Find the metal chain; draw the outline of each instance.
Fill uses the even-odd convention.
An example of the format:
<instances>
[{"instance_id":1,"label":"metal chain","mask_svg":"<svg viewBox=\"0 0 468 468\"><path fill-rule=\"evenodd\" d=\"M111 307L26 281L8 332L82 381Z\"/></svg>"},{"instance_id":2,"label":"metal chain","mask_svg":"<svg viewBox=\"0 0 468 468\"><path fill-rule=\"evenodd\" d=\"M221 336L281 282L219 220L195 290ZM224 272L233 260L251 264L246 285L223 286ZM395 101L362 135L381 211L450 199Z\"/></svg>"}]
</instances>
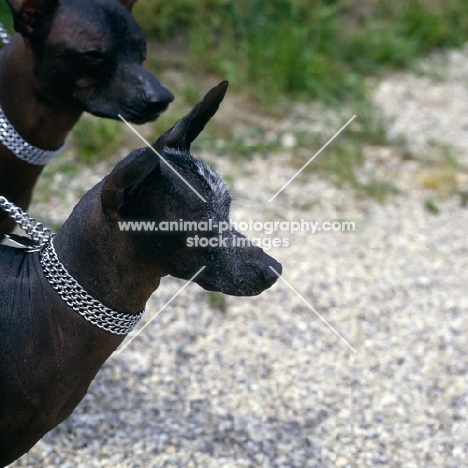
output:
<instances>
[{"instance_id":1,"label":"metal chain","mask_svg":"<svg viewBox=\"0 0 468 468\"><path fill-rule=\"evenodd\" d=\"M145 312L145 308L134 314L119 312L107 307L87 293L85 289L72 277L58 258L53 243L54 233L14 204L8 201L4 196L0 196L0 208L4 211L36 242L37 246L43 248L40 252L40 262L45 276L51 285L68 305L91 323L111 333L119 335L126 335L131 332Z\"/></svg>"},{"instance_id":2,"label":"metal chain","mask_svg":"<svg viewBox=\"0 0 468 468\"><path fill-rule=\"evenodd\" d=\"M134 314L118 312L105 306L101 302L89 295L83 287L72 277L58 258L54 248L52 239L40 253L40 261L45 275L51 285L68 305L82 316L88 321L102 329L114 334L123 335L130 333L138 322L145 311L145 308Z\"/></svg>"},{"instance_id":3,"label":"metal chain","mask_svg":"<svg viewBox=\"0 0 468 468\"><path fill-rule=\"evenodd\" d=\"M4 196L0 196L0 208L5 212L18 224L20 228L26 232L31 239L37 243L40 248L47 243L54 235L52 231L39 222L13 203L8 201Z\"/></svg>"},{"instance_id":4,"label":"metal chain","mask_svg":"<svg viewBox=\"0 0 468 468\"><path fill-rule=\"evenodd\" d=\"M2 43L6 45L10 42L11 38L11 37L6 28L0 23L0 39Z\"/></svg>"},{"instance_id":5,"label":"metal chain","mask_svg":"<svg viewBox=\"0 0 468 468\"><path fill-rule=\"evenodd\" d=\"M40 165L45 165L53 159L66 145L65 141L60 147L55 150L47 150L33 146L24 140L18 133L8 119L0 106L0 142L2 143L20 159L31 164ZM11 37L5 27L0 22L0 39L6 46L10 41Z\"/></svg>"},{"instance_id":6,"label":"metal chain","mask_svg":"<svg viewBox=\"0 0 468 468\"><path fill-rule=\"evenodd\" d=\"M33 146L22 138L7 118L2 108L0 106L0 142L11 151L20 159L31 164L38 165L45 165L51 161L66 145L66 141L58 148L54 150L47 150Z\"/></svg>"}]
</instances>

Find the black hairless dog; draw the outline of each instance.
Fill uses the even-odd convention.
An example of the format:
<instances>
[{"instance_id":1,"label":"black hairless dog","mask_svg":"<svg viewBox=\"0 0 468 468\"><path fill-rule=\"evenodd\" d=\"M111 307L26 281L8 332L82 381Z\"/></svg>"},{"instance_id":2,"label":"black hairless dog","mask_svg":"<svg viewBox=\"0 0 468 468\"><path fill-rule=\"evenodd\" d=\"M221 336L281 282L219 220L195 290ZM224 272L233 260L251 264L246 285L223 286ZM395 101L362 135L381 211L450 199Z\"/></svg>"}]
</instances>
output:
<instances>
[{"instance_id":1,"label":"black hairless dog","mask_svg":"<svg viewBox=\"0 0 468 468\"><path fill-rule=\"evenodd\" d=\"M190 145L216 111L226 92L227 83L223 82L208 93L192 111L158 139L153 148L165 159L160 159L150 147L136 150L119 163L109 175L84 196L58 234L39 251L31 252L0 245L0 466L7 465L28 451L42 436L68 417L83 397L96 373L138 320L150 295L158 288L161 278L166 275L193 280L205 289L240 296L257 295L274 284L281 272L281 265L257 247L237 240L246 238L233 230L224 231L222 242L209 242L209 247L190 247L194 233L182 231L136 231L121 229L123 222L139 221L172 222L178 223L182 220L214 228L207 231L201 228L196 234L210 240L220 241L216 225L229 222L231 196L222 178L207 165L190 154Z\"/></svg>"},{"instance_id":2,"label":"black hairless dog","mask_svg":"<svg viewBox=\"0 0 468 468\"><path fill-rule=\"evenodd\" d=\"M130 12L135 0L7 0L13 12L16 33L8 45L0 51L0 194L25 210L29 205L35 183L44 167L62 147L67 135L85 110L97 116L117 119L119 114L135 124L155 120L174 98L142 64L146 54L146 42L141 30ZM0 212L0 238L13 229L14 223Z\"/></svg>"}]
</instances>

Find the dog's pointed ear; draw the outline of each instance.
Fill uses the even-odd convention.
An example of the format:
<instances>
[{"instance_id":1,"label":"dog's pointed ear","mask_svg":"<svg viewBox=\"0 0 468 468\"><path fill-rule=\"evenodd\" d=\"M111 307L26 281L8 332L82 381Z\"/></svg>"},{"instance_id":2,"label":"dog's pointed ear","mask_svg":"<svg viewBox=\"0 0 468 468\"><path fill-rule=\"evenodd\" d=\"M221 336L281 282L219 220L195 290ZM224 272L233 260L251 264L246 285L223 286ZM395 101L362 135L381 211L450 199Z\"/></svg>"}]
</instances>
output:
<instances>
[{"instance_id":1,"label":"dog's pointed ear","mask_svg":"<svg viewBox=\"0 0 468 468\"><path fill-rule=\"evenodd\" d=\"M137 0L119 0L123 5L126 8L131 12L133 7L135 4Z\"/></svg>"},{"instance_id":2,"label":"dog's pointed ear","mask_svg":"<svg viewBox=\"0 0 468 468\"><path fill-rule=\"evenodd\" d=\"M189 150L191 144L201 132L207 123L216 112L226 93L228 85L228 81L223 81L208 92L202 100L187 116L183 118L171 129L165 135L165 144L169 147L181 150Z\"/></svg>"},{"instance_id":3,"label":"dog's pointed ear","mask_svg":"<svg viewBox=\"0 0 468 468\"><path fill-rule=\"evenodd\" d=\"M6 0L12 10L14 21L14 30L27 37L29 37L40 30L43 25L47 23L48 19L52 17L53 13L58 5L58 0Z\"/></svg>"},{"instance_id":4,"label":"dog's pointed ear","mask_svg":"<svg viewBox=\"0 0 468 468\"><path fill-rule=\"evenodd\" d=\"M160 172L160 159L150 148L143 148L134 151L116 165L109 175L104 179L101 191L101 203L104 213L111 218L121 218L125 213L125 209L143 187L148 176L156 177Z\"/></svg>"}]
</instances>

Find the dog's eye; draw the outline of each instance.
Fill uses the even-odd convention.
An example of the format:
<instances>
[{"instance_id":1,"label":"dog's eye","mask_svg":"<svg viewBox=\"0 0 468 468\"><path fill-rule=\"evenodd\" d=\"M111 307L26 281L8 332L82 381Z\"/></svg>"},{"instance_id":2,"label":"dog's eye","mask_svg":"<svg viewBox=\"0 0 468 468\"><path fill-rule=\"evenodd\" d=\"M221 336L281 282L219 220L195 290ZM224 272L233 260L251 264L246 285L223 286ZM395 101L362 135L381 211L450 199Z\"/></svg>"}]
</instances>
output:
<instances>
[{"instance_id":1,"label":"dog's eye","mask_svg":"<svg viewBox=\"0 0 468 468\"><path fill-rule=\"evenodd\" d=\"M97 50L90 50L85 52L81 55L89 62L94 63L98 63L102 61L104 57L103 53Z\"/></svg>"}]
</instances>

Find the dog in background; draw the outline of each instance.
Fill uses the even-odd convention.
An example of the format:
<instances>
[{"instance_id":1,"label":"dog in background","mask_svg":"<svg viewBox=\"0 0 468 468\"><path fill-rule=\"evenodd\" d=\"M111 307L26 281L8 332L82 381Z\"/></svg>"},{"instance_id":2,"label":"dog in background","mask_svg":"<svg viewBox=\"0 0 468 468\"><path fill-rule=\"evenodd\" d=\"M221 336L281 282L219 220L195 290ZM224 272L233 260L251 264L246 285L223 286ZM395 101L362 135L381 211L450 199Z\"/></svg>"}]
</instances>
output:
<instances>
[{"instance_id":1,"label":"dog in background","mask_svg":"<svg viewBox=\"0 0 468 468\"><path fill-rule=\"evenodd\" d=\"M127 121L139 124L156 119L174 98L143 65L146 55L146 41L140 28L130 12L136 0L6 0L13 13L15 33L8 45L0 51L0 194L25 210L29 205L35 183L44 167L62 147L67 135L84 111L97 116L117 119L120 113ZM14 228L12 221L0 213L0 238Z\"/></svg>"}]
</instances>

